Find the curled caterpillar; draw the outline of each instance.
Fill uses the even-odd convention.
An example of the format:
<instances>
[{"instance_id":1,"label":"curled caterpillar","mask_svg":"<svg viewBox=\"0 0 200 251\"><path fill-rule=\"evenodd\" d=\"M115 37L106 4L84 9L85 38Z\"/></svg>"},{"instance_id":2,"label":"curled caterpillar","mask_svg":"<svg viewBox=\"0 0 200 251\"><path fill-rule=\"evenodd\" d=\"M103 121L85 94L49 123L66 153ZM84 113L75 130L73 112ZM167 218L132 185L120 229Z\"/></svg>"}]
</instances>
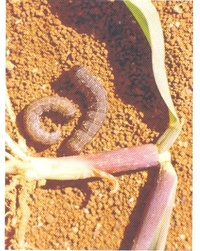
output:
<instances>
[{"instance_id":1,"label":"curled caterpillar","mask_svg":"<svg viewBox=\"0 0 200 251\"><path fill-rule=\"evenodd\" d=\"M88 108L85 118L79 129L75 131L75 132L72 136L67 143L67 148L73 152L77 153L81 151L86 144L92 139L99 130L103 122L106 117L108 105L107 98L107 94L101 82L101 80L89 72L88 70L81 66L76 66L71 69L70 76L72 82L76 85L77 89L81 91L85 96L87 100Z\"/></svg>"},{"instance_id":2,"label":"curled caterpillar","mask_svg":"<svg viewBox=\"0 0 200 251\"><path fill-rule=\"evenodd\" d=\"M91 140L99 130L106 116L108 105L107 98L107 94L101 83L101 80L89 72L88 70L81 66L76 66L71 69L70 74L70 78L72 82L76 87L86 98L88 106L88 109L84 119L79 129L75 130L71 137L67 143L67 149L71 152L75 153L79 153L87 143L89 143ZM75 112L75 108L71 102L67 98L59 97L46 97L41 99L37 100L30 104L26 110L24 118L25 122L25 127L28 133L32 139L43 144L47 144L51 145L57 142L61 136L61 132L59 130L50 133L46 131L40 126L39 119L43 112L47 112L52 111L58 112L65 116L73 116Z\"/></svg>"},{"instance_id":3,"label":"curled caterpillar","mask_svg":"<svg viewBox=\"0 0 200 251\"><path fill-rule=\"evenodd\" d=\"M52 132L48 132L40 125L40 121L39 120L41 115L45 112L51 112L49 111L57 112L61 113L64 116L69 117L73 117L75 113L75 107L71 102L71 101L66 98L60 97L55 97L47 96L49 97L44 97L31 103L27 108L25 111L24 118L24 122L26 130L30 137L35 141L43 144L50 145L55 143L59 140L61 136L61 132L59 129L56 131Z\"/></svg>"}]
</instances>

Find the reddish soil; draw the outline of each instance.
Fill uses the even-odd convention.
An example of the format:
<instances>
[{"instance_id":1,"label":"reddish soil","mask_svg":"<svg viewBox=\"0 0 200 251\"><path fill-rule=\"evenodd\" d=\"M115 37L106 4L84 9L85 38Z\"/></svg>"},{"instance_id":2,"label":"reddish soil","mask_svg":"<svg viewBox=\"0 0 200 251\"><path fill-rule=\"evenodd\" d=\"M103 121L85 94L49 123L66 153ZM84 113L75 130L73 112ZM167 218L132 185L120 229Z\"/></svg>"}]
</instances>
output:
<instances>
[{"instance_id":1,"label":"reddish soil","mask_svg":"<svg viewBox=\"0 0 200 251\"><path fill-rule=\"evenodd\" d=\"M152 71L151 56L151 50L139 26L122 1L39 0L35 1L25 0L8 0L7 5L7 88L17 119L17 124L13 127L9 119L7 121L7 131L16 141L17 137L16 131L20 132L29 148L29 154L33 156L61 156L61 142L72 133L73 129L77 127L79 118L85 111L84 104L79 92L68 82L68 72L72 66L79 64L85 66L103 80L104 87L108 94L109 108L106 120L99 132L80 154L100 152L104 150L126 147L148 143L154 143L167 127L168 117L167 109L156 87ZM6 232L6 249L78 249L130 249L135 233L140 222L146 199L151 189L155 175L155 170L147 172L129 172L116 176L120 185L119 191L112 195L109 190L110 183L101 179L94 179L71 181L49 181L44 185L25 181L19 176L7 176L7 184L13 184L12 194L6 194L7 203ZM155 1L154 4L160 15L164 34L166 53L166 67L170 90L178 116L185 119L184 126L178 139L170 150L172 155L172 163L178 175L178 187L165 250L191 250L192 240L192 122L192 66L193 6L191 1ZM47 95L68 97L76 106L77 112L75 117L66 124L60 116L52 114L51 118L44 117L43 124L49 129L61 127L63 138L55 145L47 147L34 143L26 133L22 121L24 110L29 103ZM24 215L19 207L23 207L22 194L28 204L28 208L24 206L23 210L30 214ZM31 214L28 223L25 219Z\"/></svg>"}]
</instances>

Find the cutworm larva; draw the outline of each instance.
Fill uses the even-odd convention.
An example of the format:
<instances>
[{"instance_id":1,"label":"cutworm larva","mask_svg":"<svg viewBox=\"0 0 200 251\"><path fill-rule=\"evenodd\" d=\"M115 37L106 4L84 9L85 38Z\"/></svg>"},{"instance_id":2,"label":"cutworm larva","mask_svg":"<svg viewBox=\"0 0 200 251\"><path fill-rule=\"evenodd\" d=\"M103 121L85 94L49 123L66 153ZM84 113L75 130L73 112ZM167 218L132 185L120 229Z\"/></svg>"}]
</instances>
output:
<instances>
[{"instance_id":1,"label":"cutworm larva","mask_svg":"<svg viewBox=\"0 0 200 251\"><path fill-rule=\"evenodd\" d=\"M84 120L80 126L80 128L75 131L70 138L67 143L67 148L70 152L75 153L80 152L83 148L95 135L99 130L106 116L108 104L107 99L107 94L101 83L101 80L95 76L91 74L88 70L81 66L76 66L71 69L70 73L70 77L71 81L81 93L85 96L87 101L88 107ZM67 98L59 97L46 97L33 102L27 109L24 116L25 120L25 126L28 133L34 140L44 144L53 144L57 142L61 135L61 132L58 130L54 132L50 133L44 130L40 125L39 120L39 116L44 112L54 111L62 114L65 116L73 116L75 112L75 108L72 104Z\"/></svg>"},{"instance_id":2,"label":"cutworm larva","mask_svg":"<svg viewBox=\"0 0 200 251\"><path fill-rule=\"evenodd\" d=\"M87 100L88 108L85 118L79 129L75 131L75 132L72 136L67 143L67 148L71 150L72 152L76 153L80 152L83 148L95 135L99 130L102 124L106 117L108 105L107 98L107 94L101 82L101 80L89 72L88 70L81 66L76 66L71 69L70 76L71 80L76 86L78 90L84 94Z\"/></svg>"},{"instance_id":3,"label":"cutworm larva","mask_svg":"<svg viewBox=\"0 0 200 251\"><path fill-rule=\"evenodd\" d=\"M26 130L29 135L33 140L41 143L44 144L50 145L55 143L60 139L61 135L61 131L58 129L57 131L53 132L47 132L40 124L39 117L45 112L51 112L49 111L57 112L61 113L63 116L70 117L74 116L75 112L75 107L68 98L59 97L47 96L49 97L44 97L31 103L27 108L25 111L24 117L24 121Z\"/></svg>"}]
</instances>

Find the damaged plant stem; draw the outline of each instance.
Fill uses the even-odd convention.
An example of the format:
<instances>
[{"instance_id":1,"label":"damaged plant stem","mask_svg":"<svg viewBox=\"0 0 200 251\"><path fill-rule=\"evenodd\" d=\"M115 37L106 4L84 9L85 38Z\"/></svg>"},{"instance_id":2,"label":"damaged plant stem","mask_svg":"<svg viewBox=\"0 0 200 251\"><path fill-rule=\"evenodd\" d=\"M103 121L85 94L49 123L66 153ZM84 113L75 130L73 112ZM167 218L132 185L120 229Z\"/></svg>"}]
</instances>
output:
<instances>
[{"instance_id":1,"label":"damaged plant stem","mask_svg":"<svg viewBox=\"0 0 200 251\"><path fill-rule=\"evenodd\" d=\"M160 172L158 180L155 180L155 184L145 209L145 214L141 221L141 226L134 242L134 249L147 249L147 247L155 247L161 249L164 245L166 237L176 188L177 178L173 168L170 163L170 153L166 152L159 154L156 145L150 144L143 145L130 148L123 148L115 150L107 151L97 154L80 155L65 157L54 158L36 157L31 157L24 154L16 143L11 139L9 135L6 135L6 142L14 154L18 156L18 159L7 152L6 172L12 174L17 174L21 173L27 180L68 180L83 179L93 177L99 177L107 179L113 184L113 188L110 192L115 192L118 190L119 186L117 179L111 174L119 172L148 170L154 167L160 168ZM155 233L159 237L155 239Z\"/></svg>"},{"instance_id":2,"label":"damaged plant stem","mask_svg":"<svg viewBox=\"0 0 200 251\"><path fill-rule=\"evenodd\" d=\"M6 134L6 143L18 159L14 158L10 153L6 153L7 160L6 165L6 172L13 174L22 173L27 180L39 180L43 179L52 180L62 180L83 179L93 177L99 177L108 179L114 184L113 192L117 191L119 186L117 180L111 175L108 173L115 173L133 170L144 170L153 167L158 166L159 164L170 160L170 153L168 152L158 154L157 148L154 144L149 144L127 148L122 148L114 150L106 151L97 154L79 155L64 157L53 158L43 157L32 157L24 154L16 143L12 140L8 134Z\"/></svg>"}]
</instances>

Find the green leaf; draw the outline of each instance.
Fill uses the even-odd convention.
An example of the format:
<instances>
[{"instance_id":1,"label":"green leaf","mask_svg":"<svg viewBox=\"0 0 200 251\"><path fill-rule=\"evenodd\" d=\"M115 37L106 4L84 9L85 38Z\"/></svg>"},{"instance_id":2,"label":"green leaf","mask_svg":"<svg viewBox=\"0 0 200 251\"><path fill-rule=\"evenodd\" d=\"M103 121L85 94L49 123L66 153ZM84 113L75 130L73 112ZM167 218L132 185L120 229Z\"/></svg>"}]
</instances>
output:
<instances>
[{"instance_id":1,"label":"green leaf","mask_svg":"<svg viewBox=\"0 0 200 251\"><path fill-rule=\"evenodd\" d=\"M156 9L150 0L124 0L124 2L137 21L145 35L150 45L152 52L152 60L153 70L155 81L162 97L168 108L169 112L169 123L168 127L158 140L156 144L158 148L159 153L169 150L169 149L177 138L181 130L182 125L179 120L174 107L171 96L169 88L168 83L165 66L165 57L164 40L161 23L159 17L158 13Z\"/></svg>"}]
</instances>

